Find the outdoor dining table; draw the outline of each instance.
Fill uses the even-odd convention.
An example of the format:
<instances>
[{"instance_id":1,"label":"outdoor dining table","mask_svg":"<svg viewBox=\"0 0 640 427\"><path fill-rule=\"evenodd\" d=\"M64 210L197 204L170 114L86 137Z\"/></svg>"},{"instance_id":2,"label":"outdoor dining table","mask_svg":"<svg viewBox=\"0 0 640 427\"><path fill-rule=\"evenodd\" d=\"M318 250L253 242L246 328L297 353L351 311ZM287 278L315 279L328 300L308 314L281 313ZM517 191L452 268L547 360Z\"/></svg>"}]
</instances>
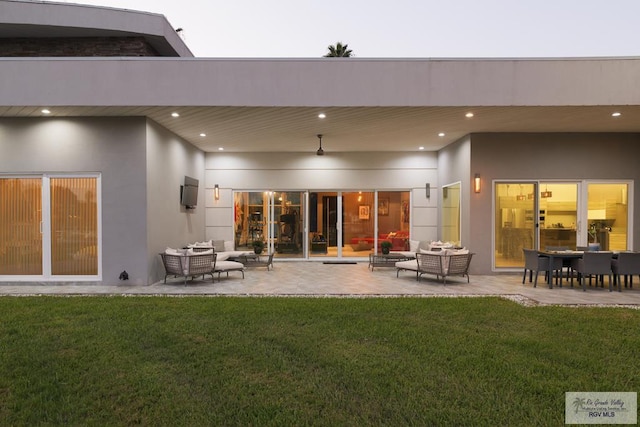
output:
<instances>
[{"instance_id":1,"label":"outdoor dining table","mask_svg":"<svg viewBox=\"0 0 640 427\"><path fill-rule=\"evenodd\" d=\"M550 266L554 265L554 259L560 258L564 261L566 259L578 259L583 257L584 251L570 250L550 251L542 250L537 253L542 256L548 257ZM548 282L549 288L553 288L552 274L550 273L548 276ZM613 259L617 258L618 252L604 251L605 252L611 252Z\"/></svg>"},{"instance_id":2,"label":"outdoor dining table","mask_svg":"<svg viewBox=\"0 0 640 427\"><path fill-rule=\"evenodd\" d=\"M549 258L549 266L554 266L554 259L560 258L564 261L566 259L578 259L583 257L584 251L569 250L553 251L542 250L538 251L539 255L544 256ZM548 285L551 290L553 287L553 275L551 271L550 271L547 278Z\"/></svg>"}]
</instances>

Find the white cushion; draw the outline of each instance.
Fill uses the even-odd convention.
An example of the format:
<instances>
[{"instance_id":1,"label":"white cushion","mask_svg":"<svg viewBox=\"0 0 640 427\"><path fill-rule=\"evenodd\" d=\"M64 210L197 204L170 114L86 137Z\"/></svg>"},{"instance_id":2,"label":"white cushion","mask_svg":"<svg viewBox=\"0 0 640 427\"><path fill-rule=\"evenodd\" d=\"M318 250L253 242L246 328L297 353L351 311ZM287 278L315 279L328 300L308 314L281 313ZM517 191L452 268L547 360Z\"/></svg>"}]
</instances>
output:
<instances>
[{"instance_id":1,"label":"white cushion","mask_svg":"<svg viewBox=\"0 0 640 427\"><path fill-rule=\"evenodd\" d=\"M409 250L414 253L418 252L420 245L420 241L416 240L409 240Z\"/></svg>"},{"instance_id":2,"label":"white cushion","mask_svg":"<svg viewBox=\"0 0 640 427\"><path fill-rule=\"evenodd\" d=\"M174 255L181 256L185 255L185 252L183 250L167 247L165 250L165 254L170 255Z\"/></svg>"},{"instance_id":3,"label":"white cushion","mask_svg":"<svg viewBox=\"0 0 640 427\"><path fill-rule=\"evenodd\" d=\"M469 254L469 250L464 248L462 249L457 249L459 250L452 249L448 249L447 251L449 255L450 255Z\"/></svg>"},{"instance_id":4,"label":"white cushion","mask_svg":"<svg viewBox=\"0 0 640 427\"><path fill-rule=\"evenodd\" d=\"M244 265L242 263L233 261L217 261L215 264L215 270L213 271L220 271L225 272L223 271L239 270L244 269Z\"/></svg>"},{"instance_id":5,"label":"white cushion","mask_svg":"<svg viewBox=\"0 0 640 427\"><path fill-rule=\"evenodd\" d=\"M235 250L234 246L234 242L232 241L224 241L224 251L233 251Z\"/></svg>"},{"instance_id":6,"label":"white cushion","mask_svg":"<svg viewBox=\"0 0 640 427\"><path fill-rule=\"evenodd\" d=\"M212 254L214 253L213 249L202 251L195 251L194 249L190 248L187 251L186 255L207 255Z\"/></svg>"},{"instance_id":7,"label":"white cushion","mask_svg":"<svg viewBox=\"0 0 640 427\"><path fill-rule=\"evenodd\" d=\"M429 254L441 256L445 255L445 252L443 251L434 251L430 250L420 249L420 253L425 254Z\"/></svg>"},{"instance_id":8,"label":"white cushion","mask_svg":"<svg viewBox=\"0 0 640 427\"><path fill-rule=\"evenodd\" d=\"M217 252L221 252L225 251L225 245L223 240L213 240L212 243L212 245L215 251Z\"/></svg>"},{"instance_id":9,"label":"white cushion","mask_svg":"<svg viewBox=\"0 0 640 427\"><path fill-rule=\"evenodd\" d=\"M409 260L405 261L400 261L395 263L395 266L400 269L410 270L413 271L417 271L418 267L417 260Z\"/></svg>"}]
</instances>

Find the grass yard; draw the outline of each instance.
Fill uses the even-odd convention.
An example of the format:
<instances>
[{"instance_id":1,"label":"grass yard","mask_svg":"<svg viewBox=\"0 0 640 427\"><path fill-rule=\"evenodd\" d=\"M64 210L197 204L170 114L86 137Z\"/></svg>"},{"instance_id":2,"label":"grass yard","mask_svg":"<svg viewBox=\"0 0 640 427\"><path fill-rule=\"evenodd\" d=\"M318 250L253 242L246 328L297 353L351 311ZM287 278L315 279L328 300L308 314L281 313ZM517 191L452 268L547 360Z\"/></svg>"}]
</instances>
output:
<instances>
[{"instance_id":1,"label":"grass yard","mask_svg":"<svg viewBox=\"0 0 640 427\"><path fill-rule=\"evenodd\" d=\"M0 425L226 425L299 425L534 426L564 425L565 391L639 391L638 350L640 346L640 310L616 308L523 307L499 298L392 298L352 299L195 297L0 297Z\"/></svg>"}]
</instances>

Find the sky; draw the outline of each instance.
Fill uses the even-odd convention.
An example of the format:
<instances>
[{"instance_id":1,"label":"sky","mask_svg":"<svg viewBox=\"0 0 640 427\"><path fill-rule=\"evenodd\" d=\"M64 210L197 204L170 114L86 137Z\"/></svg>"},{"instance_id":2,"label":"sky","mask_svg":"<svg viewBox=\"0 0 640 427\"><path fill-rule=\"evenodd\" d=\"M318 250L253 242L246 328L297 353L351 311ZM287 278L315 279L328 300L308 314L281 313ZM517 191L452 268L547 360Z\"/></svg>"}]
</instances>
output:
<instances>
[{"instance_id":1,"label":"sky","mask_svg":"<svg viewBox=\"0 0 640 427\"><path fill-rule=\"evenodd\" d=\"M145 11L164 15L175 29L182 28L184 41L196 57L299 58L322 57L328 50L328 46L340 42L347 44L357 58L424 58L599 57L640 56L640 0L334 0L171 0L79 0L61 2L76 3Z\"/></svg>"}]
</instances>

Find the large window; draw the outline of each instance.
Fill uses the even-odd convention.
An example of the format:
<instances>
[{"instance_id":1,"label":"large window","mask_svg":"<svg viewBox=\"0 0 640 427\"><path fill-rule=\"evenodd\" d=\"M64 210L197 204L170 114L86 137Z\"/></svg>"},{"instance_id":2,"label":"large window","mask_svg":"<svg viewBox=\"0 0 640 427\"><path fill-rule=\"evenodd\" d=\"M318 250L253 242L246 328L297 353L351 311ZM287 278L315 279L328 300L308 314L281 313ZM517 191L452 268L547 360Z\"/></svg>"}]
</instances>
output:
<instances>
[{"instance_id":1,"label":"large window","mask_svg":"<svg viewBox=\"0 0 640 427\"><path fill-rule=\"evenodd\" d=\"M442 189L442 211L441 232L442 240L446 242L451 242L457 245L461 245L461 211L460 207L461 199L461 183L459 182L454 184L444 185Z\"/></svg>"},{"instance_id":2,"label":"large window","mask_svg":"<svg viewBox=\"0 0 640 427\"><path fill-rule=\"evenodd\" d=\"M100 276L99 239L100 232L99 211L99 176L39 176L35 177L0 177L0 276L13 277L17 280L42 279L61 279L71 277L75 280L94 280Z\"/></svg>"}]
</instances>

